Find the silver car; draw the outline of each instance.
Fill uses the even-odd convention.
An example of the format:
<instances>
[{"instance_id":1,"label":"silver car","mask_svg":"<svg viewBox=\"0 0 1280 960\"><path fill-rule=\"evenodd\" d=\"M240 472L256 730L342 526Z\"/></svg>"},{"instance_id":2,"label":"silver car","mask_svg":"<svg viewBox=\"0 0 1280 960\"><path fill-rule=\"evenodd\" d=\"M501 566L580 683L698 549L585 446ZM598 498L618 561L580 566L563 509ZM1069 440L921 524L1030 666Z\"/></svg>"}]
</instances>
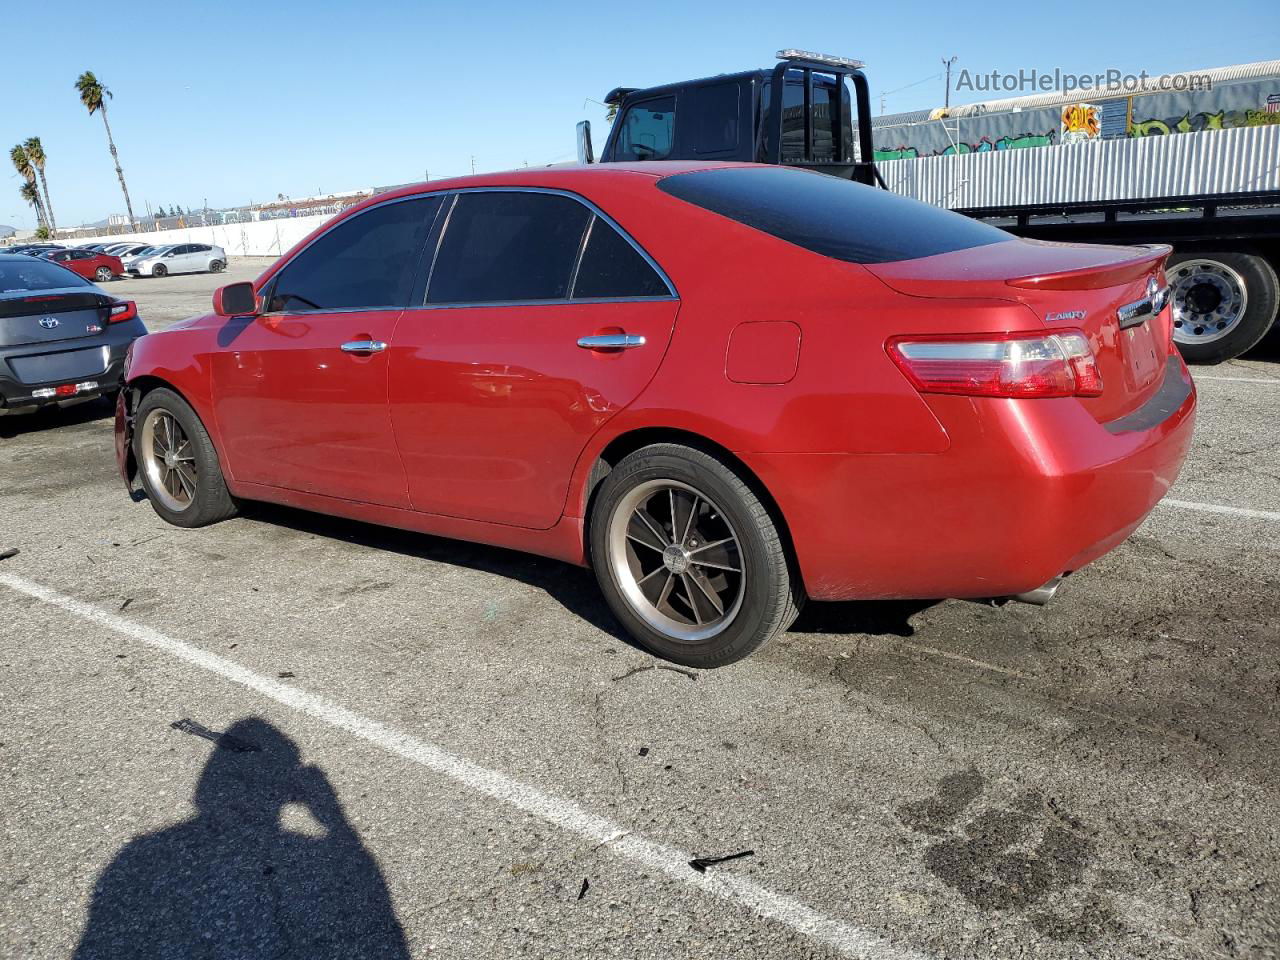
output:
<instances>
[{"instance_id":1,"label":"silver car","mask_svg":"<svg viewBox=\"0 0 1280 960\"><path fill-rule=\"evenodd\" d=\"M162 277L170 274L200 272L221 272L228 262L225 252L221 247L197 243L183 243L157 247L151 252L142 254L130 260L125 266L129 276L141 276Z\"/></svg>"},{"instance_id":2,"label":"silver car","mask_svg":"<svg viewBox=\"0 0 1280 960\"><path fill-rule=\"evenodd\" d=\"M140 245L134 253L121 255L120 258L127 275L129 273L129 269L135 262L152 256L169 249L169 245Z\"/></svg>"}]
</instances>

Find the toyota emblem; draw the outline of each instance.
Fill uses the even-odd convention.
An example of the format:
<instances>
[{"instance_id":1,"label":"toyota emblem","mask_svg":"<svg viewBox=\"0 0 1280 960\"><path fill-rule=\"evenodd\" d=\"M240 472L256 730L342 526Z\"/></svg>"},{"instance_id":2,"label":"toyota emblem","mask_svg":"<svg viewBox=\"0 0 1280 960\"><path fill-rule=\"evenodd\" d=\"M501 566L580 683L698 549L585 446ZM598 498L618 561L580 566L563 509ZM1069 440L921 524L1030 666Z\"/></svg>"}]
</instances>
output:
<instances>
[{"instance_id":1,"label":"toyota emblem","mask_svg":"<svg viewBox=\"0 0 1280 960\"><path fill-rule=\"evenodd\" d=\"M46 329L54 329L60 325L60 321L54 317L45 317L39 320L39 324Z\"/></svg>"}]
</instances>

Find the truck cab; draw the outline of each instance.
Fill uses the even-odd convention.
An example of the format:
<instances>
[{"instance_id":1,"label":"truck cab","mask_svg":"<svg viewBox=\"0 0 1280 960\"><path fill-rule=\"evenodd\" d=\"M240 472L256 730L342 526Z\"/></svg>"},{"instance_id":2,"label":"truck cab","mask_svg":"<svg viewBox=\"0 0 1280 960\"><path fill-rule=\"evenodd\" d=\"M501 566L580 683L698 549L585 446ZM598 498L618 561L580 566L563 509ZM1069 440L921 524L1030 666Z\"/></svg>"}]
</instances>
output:
<instances>
[{"instance_id":1,"label":"truck cab","mask_svg":"<svg viewBox=\"0 0 1280 960\"><path fill-rule=\"evenodd\" d=\"M646 88L614 88L604 100L616 113L600 162L630 162L671 159L721 161L731 160L800 166L873 185L879 182L872 160L869 88L860 61L793 50L783 50L775 67ZM579 160L592 163L589 123L579 124Z\"/></svg>"}]
</instances>

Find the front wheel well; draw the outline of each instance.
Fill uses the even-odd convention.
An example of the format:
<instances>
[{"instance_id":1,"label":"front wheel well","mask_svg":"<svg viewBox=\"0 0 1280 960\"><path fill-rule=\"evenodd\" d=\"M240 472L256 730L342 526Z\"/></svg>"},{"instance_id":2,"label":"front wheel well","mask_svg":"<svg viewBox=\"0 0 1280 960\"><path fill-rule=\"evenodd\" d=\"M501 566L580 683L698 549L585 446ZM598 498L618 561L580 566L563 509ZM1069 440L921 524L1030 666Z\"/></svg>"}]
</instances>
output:
<instances>
[{"instance_id":1,"label":"front wheel well","mask_svg":"<svg viewBox=\"0 0 1280 960\"><path fill-rule=\"evenodd\" d=\"M751 468L728 448L700 434L676 428L648 427L622 434L612 440L598 456L588 476L583 503L583 525L584 551L589 554L591 513L600 485L616 465L627 456L645 447L656 444L678 444L702 451L721 460L740 477L765 507L779 532L795 582L801 583L795 548L785 516L772 494Z\"/></svg>"}]
</instances>

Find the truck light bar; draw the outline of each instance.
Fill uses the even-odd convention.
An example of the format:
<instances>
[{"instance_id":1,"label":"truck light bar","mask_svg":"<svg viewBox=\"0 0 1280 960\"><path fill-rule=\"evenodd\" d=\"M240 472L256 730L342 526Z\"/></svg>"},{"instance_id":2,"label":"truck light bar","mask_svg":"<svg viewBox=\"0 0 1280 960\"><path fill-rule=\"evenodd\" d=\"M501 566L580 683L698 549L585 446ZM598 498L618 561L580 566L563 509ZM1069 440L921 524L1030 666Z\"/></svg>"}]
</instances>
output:
<instances>
[{"instance_id":1,"label":"truck light bar","mask_svg":"<svg viewBox=\"0 0 1280 960\"><path fill-rule=\"evenodd\" d=\"M847 69L861 69L865 67L865 63L860 60L816 53L792 48L788 48L776 52L777 60L802 60Z\"/></svg>"}]
</instances>

